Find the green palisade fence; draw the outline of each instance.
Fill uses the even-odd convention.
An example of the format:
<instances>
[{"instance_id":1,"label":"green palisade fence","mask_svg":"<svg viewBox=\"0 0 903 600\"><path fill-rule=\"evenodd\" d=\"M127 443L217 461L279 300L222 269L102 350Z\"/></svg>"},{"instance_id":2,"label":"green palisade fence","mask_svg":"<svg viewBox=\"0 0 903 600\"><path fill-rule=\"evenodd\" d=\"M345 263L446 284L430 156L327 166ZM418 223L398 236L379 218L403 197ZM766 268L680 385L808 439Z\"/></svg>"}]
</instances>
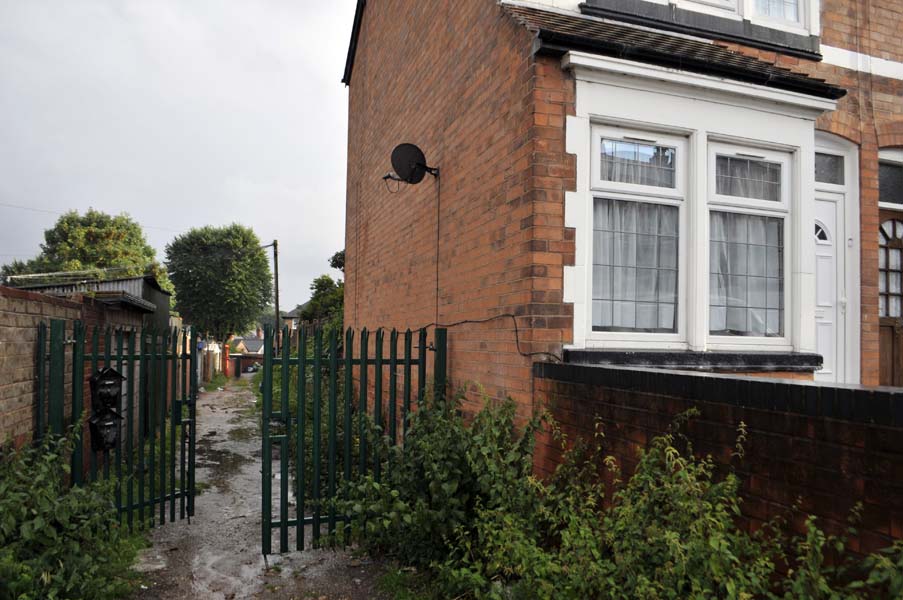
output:
<instances>
[{"instance_id":1,"label":"green palisade fence","mask_svg":"<svg viewBox=\"0 0 903 600\"><path fill-rule=\"evenodd\" d=\"M35 436L39 439L48 433L63 435L66 426L81 421L83 425L71 457L71 484L80 485L86 481L115 480L117 510L129 528L144 527L193 516L195 491L196 403L198 389L197 336L192 330L175 328L161 331L88 327L76 320L67 332L66 321L52 319L49 325L39 324L36 368L37 380L37 399L35 411ZM87 421L93 409L88 379L103 367L113 368L123 376L119 434L115 448L99 452L92 451Z\"/></svg>"},{"instance_id":2,"label":"green palisade fence","mask_svg":"<svg viewBox=\"0 0 903 600\"><path fill-rule=\"evenodd\" d=\"M431 346L427 345L427 329L415 332L377 329L373 335L365 329L356 334L350 329L342 335L337 330L300 329L295 343L286 327L282 332L283 346L277 356L272 329L266 328L264 344L264 370L262 380L262 554L273 554L273 531L278 529L278 552L289 552L292 529L297 551L308 547L305 527L310 526L310 546L335 542L342 532L347 534L348 518L336 512L332 502L342 492L343 484L368 473L379 479L385 469L392 469L387 456L381 456L379 444L367 438L373 434L370 423L393 444L404 443L413 393L419 404L425 398L427 357L433 351L434 393L444 393L446 384L446 329L435 329ZM290 495L295 498L294 514L290 513ZM278 475L278 488L275 484L274 462ZM274 489L278 489L278 499L274 500Z\"/></svg>"}]
</instances>

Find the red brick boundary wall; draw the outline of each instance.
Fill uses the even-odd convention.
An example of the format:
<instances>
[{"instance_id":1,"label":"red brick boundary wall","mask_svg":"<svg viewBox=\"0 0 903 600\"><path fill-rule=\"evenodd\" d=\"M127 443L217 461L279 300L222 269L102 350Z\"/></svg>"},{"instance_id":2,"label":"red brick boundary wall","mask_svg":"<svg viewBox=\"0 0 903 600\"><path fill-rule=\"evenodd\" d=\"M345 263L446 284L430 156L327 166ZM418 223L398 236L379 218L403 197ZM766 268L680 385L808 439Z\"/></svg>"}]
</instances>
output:
<instances>
[{"instance_id":1,"label":"red brick boundary wall","mask_svg":"<svg viewBox=\"0 0 903 600\"><path fill-rule=\"evenodd\" d=\"M533 367L536 393L568 436L591 436L596 417L602 420L608 452L619 460L625 477L634 472L638 452L654 437L667 431L673 417L695 406L701 414L689 423L687 432L697 454L709 454L722 466L730 465L739 423L745 422L749 433L745 456L738 469L744 483L743 525L753 530L775 515L790 517L798 530L808 514L816 515L822 528L838 534L845 527L850 510L858 500L864 505L859 537L853 541L853 550L866 553L891 545L893 539L903 539L903 390L895 388L868 388L856 386L835 386L737 376L563 364L538 363ZM539 473L548 474L560 458L560 448L550 439L541 439L537 447L535 468ZM802 512L791 516L791 508L799 499Z\"/></svg>"},{"instance_id":2,"label":"red brick boundary wall","mask_svg":"<svg viewBox=\"0 0 903 600\"><path fill-rule=\"evenodd\" d=\"M80 319L90 331L95 326L102 327L111 326L140 327L142 318L140 314L112 310L88 297L77 297L71 300L0 286L0 446L11 442L18 447L32 439L37 393L36 374L35 370L38 326L41 322L48 323L52 319L61 319L67 321L66 328L67 336L72 332L72 322ZM71 402L71 373L66 372L66 399ZM70 404L65 404L64 413L67 424L70 417ZM67 355L66 368L71 370L71 350ZM103 352L102 340L100 346Z\"/></svg>"}]
</instances>

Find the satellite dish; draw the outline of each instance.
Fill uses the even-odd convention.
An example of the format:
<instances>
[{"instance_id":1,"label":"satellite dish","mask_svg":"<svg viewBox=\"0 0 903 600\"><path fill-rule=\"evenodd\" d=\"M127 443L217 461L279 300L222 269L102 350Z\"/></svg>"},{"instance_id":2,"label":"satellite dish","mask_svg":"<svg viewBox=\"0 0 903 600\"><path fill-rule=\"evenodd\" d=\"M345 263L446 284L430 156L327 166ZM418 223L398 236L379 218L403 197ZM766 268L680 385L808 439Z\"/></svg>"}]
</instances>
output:
<instances>
[{"instance_id":1,"label":"satellite dish","mask_svg":"<svg viewBox=\"0 0 903 600\"><path fill-rule=\"evenodd\" d=\"M421 149L414 144L406 143L402 143L395 147L392 153L391 158L392 166L398 179L409 184L419 184L422 180L427 172L438 178L439 172L438 168L434 168L427 166L425 156Z\"/></svg>"}]
</instances>

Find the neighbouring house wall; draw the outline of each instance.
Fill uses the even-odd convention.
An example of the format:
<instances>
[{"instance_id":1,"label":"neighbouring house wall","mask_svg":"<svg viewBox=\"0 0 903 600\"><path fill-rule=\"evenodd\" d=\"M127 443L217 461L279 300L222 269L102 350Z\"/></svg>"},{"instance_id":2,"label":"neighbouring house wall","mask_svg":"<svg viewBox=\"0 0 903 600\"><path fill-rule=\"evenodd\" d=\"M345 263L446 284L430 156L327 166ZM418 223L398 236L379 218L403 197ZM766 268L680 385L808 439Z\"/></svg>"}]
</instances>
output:
<instances>
[{"instance_id":1,"label":"neighbouring house wall","mask_svg":"<svg viewBox=\"0 0 903 600\"><path fill-rule=\"evenodd\" d=\"M12 442L17 448L31 439L34 424L36 391L36 375L35 371L38 325L51 319L75 320L81 317L82 307L77 303L43 295L0 286L0 445ZM67 362L67 389L71 391L71 363Z\"/></svg>"},{"instance_id":2,"label":"neighbouring house wall","mask_svg":"<svg viewBox=\"0 0 903 600\"><path fill-rule=\"evenodd\" d=\"M71 299L62 299L47 295L0 286L0 445L11 441L18 446L30 440L34 430L37 389L36 356L39 324L55 319L66 320L66 335L70 338L74 321L81 320L87 329L87 350L92 347L92 332L96 326L100 332L98 346L100 352L106 352L103 333L106 327L140 328L143 318L141 313L113 309L88 297L75 296ZM71 363L72 357L71 346L67 346L66 359L64 418L67 426L71 420ZM86 379L84 397L89 399L88 377L92 365L86 364Z\"/></svg>"},{"instance_id":3,"label":"neighbouring house wall","mask_svg":"<svg viewBox=\"0 0 903 600\"><path fill-rule=\"evenodd\" d=\"M558 85L563 76L532 57L530 34L511 20L494 0L441 1L422 3L383 0L366 4L349 91L349 133L346 240L345 327L417 328L437 321L445 324L512 313L518 315L522 351L558 350L569 338L571 308L561 303L562 262L573 253L573 240L563 228L563 189L573 186L573 160L564 155L563 120L573 102L572 87ZM487 323L462 325L449 329L449 370L456 384L478 383L492 396L512 395L528 413L532 402L530 359L518 355L510 317ZM391 169L390 153L400 142L414 142L425 151L429 165L441 168L441 186L429 175L417 186L400 185L392 194L381 177ZM440 224L437 279L437 215Z\"/></svg>"},{"instance_id":4,"label":"neighbouring house wall","mask_svg":"<svg viewBox=\"0 0 903 600\"><path fill-rule=\"evenodd\" d=\"M733 463L743 481L743 523L753 530L775 516L788 516L798 530L809 513L817 516L821 527L836 534L845 530L850 511L858 500L864 503L859 535L853 539L853 549L864 553L888 546L893 539L903 539L903 390L896 388L870 388L756 379L747 377L570 365L538 364L534 367L536 391L569 438L592 436L596 419L601 419L607 452L619 460L625 480L633 472L641 449L654 437L666 433L675 416L695 406L700 414L691 420L686 431L697 455L709 454L725 470ZM543 436L537 445L536 471L549 474L560 460L560 445ZM744 460L732 459L739 423L745 423L749 432ZM791 509L799 499L801 511L793 516Z\"/></svg>"}]
</instances>

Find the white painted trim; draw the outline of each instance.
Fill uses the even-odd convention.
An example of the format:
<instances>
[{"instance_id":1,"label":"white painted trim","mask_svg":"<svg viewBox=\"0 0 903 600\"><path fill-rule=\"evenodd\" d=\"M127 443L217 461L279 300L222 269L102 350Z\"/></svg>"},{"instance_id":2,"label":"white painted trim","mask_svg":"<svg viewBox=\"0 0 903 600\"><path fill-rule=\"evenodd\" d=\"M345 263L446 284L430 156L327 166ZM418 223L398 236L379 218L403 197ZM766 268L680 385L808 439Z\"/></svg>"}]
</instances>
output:
<instances>
[{"instance_id":1,"label":"white painted trim","mask_svg":"<svg viewBox=\"0 0 903 600\"><path fill-rule=\"evenodd\" d=\"M575 263L564 268L565 297L574 302L573 348L686 348L699 351L710 349L792 349L806 353L815 349L814 301L815 253L811 242L814 205L814 119L822 112L805 97L804 106L784 103L750 94L728 93L710 85L699 87L670 80L673 72L693 80L695 75L664 69L640 69L622 74L623 62L602 60L601 65L617 65L615 72L574 65L576 77L575 116L566 117L566 151L576 156L576 190L565 194L565 227L575 227ZM690 164L687 173L686 219L680 236L688 242L683 251L687 255L680 270L684 277L686 324L686 342L669 339L599 339L600 332L592 332L590 303L592 250L592 130L597 124L673 134L687 139L687 153ZM786 269L790 303L785 303L785 338L713 338L708 331L708 243L691 243L708 239L708 147L712 142L725 142L791 154L790 225L784 251L791 260ZM573 59L591 64L592 55L571 54ZM712 77L720 88L722 81Z\"/></svg>"},{"instance_id":2,"label":"white painted trim","mask_svg":"<svg viewBox=\"0 0 903 600\"><path fill-rule=\"evenodd\" d=\"M824 132L816 131L816 151L844 156L844 186L815 182L816 190L826 192L842 192L844 199L844 240L835 240L835 252L844 251L846 297L847 301L845 316L845 346L844 350L845 370L845 383L858 384L861 378L861 290L860 259L861 249L859 183L859 161L858 146L837 136Z\"/></svg>"},{"instance_id":3,"label":"white painted trim","mask_svg":"<svg viewBox=\"0 0 903 600\"><path fill-rule=\"evenodd\" d=\"M903 62L892 61L832 46L822 45L820 49L824 63L856 71L893 79L903 80Z\"/></svg>"},{"instance_id":4,"label":"white painted trim","mask_svg":"<svg viewBox=\"0 0 903 600\"><path fill-rule=\"evenodd\" d=\"M687 72L675 69L621 59L574 51L569 51L562 59L562 69L575 69L576 77L592 81L592 72L612 73L650 80L664 81L686 88L709 90L721 95L760 100L811 111L811 119L824 112L836 109L837 101L815 97L799 93L781 90L718 77Z\"/></svg>"}]
</instances>

